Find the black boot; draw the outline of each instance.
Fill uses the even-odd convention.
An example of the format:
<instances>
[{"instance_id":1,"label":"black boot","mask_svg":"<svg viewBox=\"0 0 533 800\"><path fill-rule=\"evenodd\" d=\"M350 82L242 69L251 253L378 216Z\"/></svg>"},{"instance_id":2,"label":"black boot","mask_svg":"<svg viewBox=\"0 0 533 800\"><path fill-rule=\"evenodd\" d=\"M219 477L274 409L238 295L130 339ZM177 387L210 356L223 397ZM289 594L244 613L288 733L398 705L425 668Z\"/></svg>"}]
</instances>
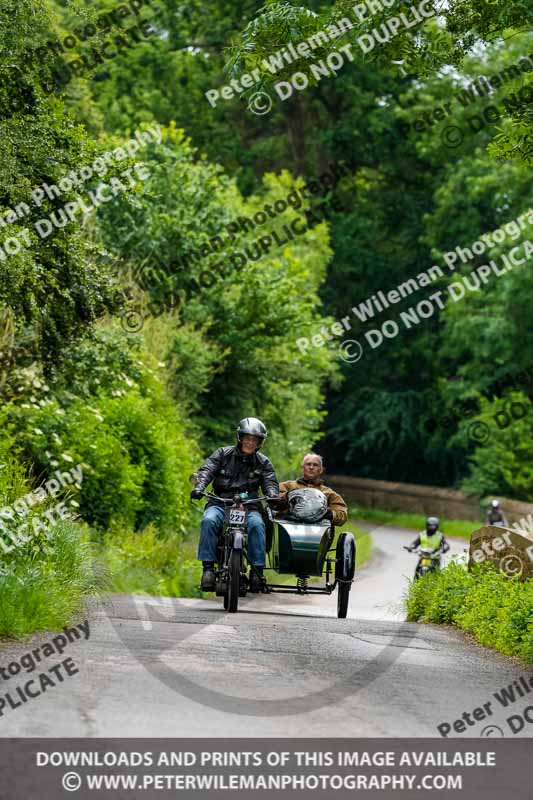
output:
<instances>
[{"instance_id":1,"label":"black boot","mask_svg":"<svg viewBox=\"0 0 533 800\"><path fill-rule=\"evenodd\" d=\"M215 591L216 585L216 581L214 569L214 562L210 561L205 561L207 562L203 562L203 573L201 581L201 590L207 592L211 592Z\"/></svg>"},{"instance_id":2,"label":"black boot","mask_svg":"<svg viewBox=\"0 0 533 800\"><path fill-rule=\"evenodd\" d=\"M263 575L263 567L255 566L251 567L249 580L251 593L257 593L261 592L265 582Z\"/></svg>"}]
</instances>

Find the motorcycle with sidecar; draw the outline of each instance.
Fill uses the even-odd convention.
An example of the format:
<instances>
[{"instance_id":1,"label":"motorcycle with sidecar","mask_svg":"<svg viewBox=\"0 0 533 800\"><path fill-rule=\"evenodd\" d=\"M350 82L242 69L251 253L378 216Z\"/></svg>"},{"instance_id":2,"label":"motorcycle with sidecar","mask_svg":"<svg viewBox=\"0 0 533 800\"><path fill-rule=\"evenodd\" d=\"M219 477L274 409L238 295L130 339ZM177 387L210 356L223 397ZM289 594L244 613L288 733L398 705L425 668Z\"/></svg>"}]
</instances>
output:
<instances>
[{"instance_id":1,"label":"motorcycle with sidecar","mask_svg":"<svg viewBox=\"0 0 533 800\"><path fill-rule=\"evenodd\" d=\"M263 593L332 594L337 588L337 618L346 618L348 609L350 592L355 572L356 544L354 535L349 532L341 532L334 548L335 528L327 518L312 524L274 516L266 498L247 499L247 494L237 494L232 498L222 498L205 491L201 495L225 506L225 517L217 546L216 595L224 597L224 609L231 613L238 611L239 597L245 597L248 591L247 505L265 504L268 517L266 550L267 556L266 572L273 572L279 575L293 575L296 581L295 585L273 583L265 578L262 589ZM325 584L321 586L310 583L310 578L322 577L325 569Z\"/></svg>"}]
</instances>

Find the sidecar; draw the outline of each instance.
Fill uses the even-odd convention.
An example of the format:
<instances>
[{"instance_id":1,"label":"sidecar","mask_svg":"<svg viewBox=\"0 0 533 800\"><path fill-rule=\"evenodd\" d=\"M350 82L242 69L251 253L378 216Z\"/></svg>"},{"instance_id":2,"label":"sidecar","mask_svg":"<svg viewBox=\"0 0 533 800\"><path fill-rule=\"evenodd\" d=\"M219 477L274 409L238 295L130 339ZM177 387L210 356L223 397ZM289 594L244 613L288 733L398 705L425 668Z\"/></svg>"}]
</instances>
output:
<instances>
[{"instance_id":1,"label":"sidecar","mask_svg":"<svg viewBox=\"0 0 533 800\"><path fill-rule=\"evenodd\" d=\"M344 619L347 614L349 595L355 572L356 543L354 535L349 532L341 533L334 548L335 529L329 520L312 523L295 522L289 518L275 518L269 513L271 524L268 531L267 548L268 568L281 575L294 575L297 583L292 586L267 582L267 591L303 594L330 594L338 588L337 616ZM309 584L309 578L322 577L325 570L325 586Z\"/></svg>"}]
</instances>

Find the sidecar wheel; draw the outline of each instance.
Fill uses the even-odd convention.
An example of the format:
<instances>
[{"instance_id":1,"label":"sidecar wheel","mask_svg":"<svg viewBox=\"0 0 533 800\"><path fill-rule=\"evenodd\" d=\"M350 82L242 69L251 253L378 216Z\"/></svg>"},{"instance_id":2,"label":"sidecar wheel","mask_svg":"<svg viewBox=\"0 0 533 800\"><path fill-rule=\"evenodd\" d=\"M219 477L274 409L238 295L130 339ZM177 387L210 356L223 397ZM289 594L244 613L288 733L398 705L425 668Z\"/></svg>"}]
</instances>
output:
<instances>
[{"instance_id":1,"label":"sidecar wheel","mask_svg":"<svg viewBox=\"0 0 533 800\"><path fill-rule=\"evenodd\" d=\"M338 587L337 606L337 618L346 618L348 609L351 584L349 583L339 583Z\"/></svg>"},{"instance_id":2,"label":"sidecar wheel","mask_svg":"<svg viewBox=\"0 0 533 800\"><path fill-rule=\"evenodd\" d=\"M355 538L351 532L343 532L339 537L336 548L336 555L335 576L338 586L337 618L346 618L348 608L350 591L355 572L356 550Z\"/></svg>"}]
</instances>

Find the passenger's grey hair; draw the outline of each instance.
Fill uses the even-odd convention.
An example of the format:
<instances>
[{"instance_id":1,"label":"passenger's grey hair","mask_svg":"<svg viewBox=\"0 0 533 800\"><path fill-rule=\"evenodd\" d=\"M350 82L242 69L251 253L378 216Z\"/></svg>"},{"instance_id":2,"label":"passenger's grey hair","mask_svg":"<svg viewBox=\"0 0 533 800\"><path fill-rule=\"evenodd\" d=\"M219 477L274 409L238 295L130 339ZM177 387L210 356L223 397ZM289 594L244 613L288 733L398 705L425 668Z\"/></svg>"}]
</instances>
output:
<instances>
[{"instance_id":1,"label":"passenger's grey hair","mask_svg":"<svg viewBox=\"0 0 533 800\"><path fill-rule=\"evenodd\" d=\"M308 453L303 457L302 464L302 466L306 458L311 457L318 458L320 461L321 468L322 467L324 466L322 457L319 454L311 452L312 453Z\"/></svg>"}]
</instances>

